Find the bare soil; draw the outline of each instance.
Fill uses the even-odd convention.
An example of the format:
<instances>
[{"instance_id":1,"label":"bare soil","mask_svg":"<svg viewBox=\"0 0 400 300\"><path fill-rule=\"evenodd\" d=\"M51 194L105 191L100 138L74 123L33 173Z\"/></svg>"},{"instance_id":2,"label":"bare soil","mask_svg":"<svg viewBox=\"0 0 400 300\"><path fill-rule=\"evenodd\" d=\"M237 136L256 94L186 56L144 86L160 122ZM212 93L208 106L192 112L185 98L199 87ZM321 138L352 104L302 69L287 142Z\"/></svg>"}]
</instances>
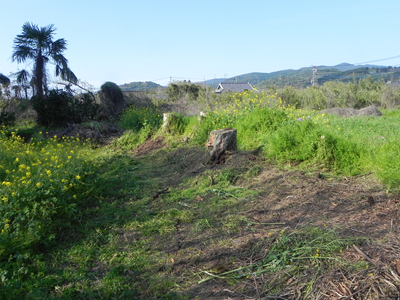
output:
<instances>
[{"instance_id":1,"label":"bare soil","mask_svg":"<svg viewBox=\"0 0 400 300\"><path fill-rule=\"evenodd\" d=\"M179 170L179 174L160 180L160 191L167 187L179 186L183 178L203 176L206 170L219 170L225 168L235 168L243 173L255 166L261 167L258 175L250 180L240 177L235 184L239 187L259 191L258 196L250 201L243 201L238 217L243 216L255 223L251 230L244 230L228 234L215 232L211 235L200 233L196 236L191 235L183 223L179 225L173 239L155 241L154 247L171 255L171 259L164 266L173 277L180 277L183 284L187 276L192 277L213 267L222 266L223 271L253 263L263 258L272 234L284 229L294 230L306 225L333 229L344 237L364 237L366 242L362 246L349 248L340 257L351 262L366 261L370 266L368 270L352 271L337 269L315 279L314 289L308 299L400 299L400 237L400 196L386 191L373 173L352 177L335 176L324 170L313 172L302 170L295 166L289 170L284 170L266 162L256 153L238 151L230 154L225 163L218 165L206 165L202 159L204 155L204 148L182 147L168 153L158 152L165 145L162 137L144 143L134 151L134 155L138 157L151 154L168 156L171 161L175 158L174 170ZM314 273L310 270L297 278L288 277L282 273L271 276L261 276L237 283L232 283L216 278L188 288L185 292L191 299L301 299L307 285ZM274 281L284 280L285 289L278 291L268 290L268 286ZM207 201L207 195L197 195L197 199L192 199L191 205L195 205L196 201ZM233 267L228 258L233 256L239 258ZM211 241L220 240L221 247L210 246Z\"/></svg>"}]
</instances>

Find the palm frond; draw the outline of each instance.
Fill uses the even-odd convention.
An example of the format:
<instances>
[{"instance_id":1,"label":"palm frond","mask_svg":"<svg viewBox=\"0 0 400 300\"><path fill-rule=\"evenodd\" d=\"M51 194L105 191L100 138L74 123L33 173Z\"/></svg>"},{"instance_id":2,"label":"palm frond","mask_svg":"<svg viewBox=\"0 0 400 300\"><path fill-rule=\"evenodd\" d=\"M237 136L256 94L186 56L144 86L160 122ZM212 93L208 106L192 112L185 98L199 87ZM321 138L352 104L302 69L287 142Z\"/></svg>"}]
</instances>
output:
<instances>
[{"instance_id":1,"label":"palm frond","mask_svg":"<svg viewBox=\"0 0 400 300\"><path fill-rule=\"evenodd\" d=\"M10 83L10 79L6 76L1 73L0 74L0 84L5 85L9 85Z\"/></svg>"},{"instance_id":2,"label":"palm frond","mask_svg":"<svg viewBox=\"0 0 400 300\"><path fill-rule=\"evenodd\" d=\"M56 55L52 55L52 58L55 63L60 66L64 68L65 66L66 68L68 64L68 60L61 54L54 54Z\"/></svg>"},{"instance_id":3,"label":"palm frond","mask_svg":"<svg viewBox=\"0 0 400 300\"><path fill-rule=\"evenodd\" d=\"M69 82L76 83L78 82L78 79L74 73L68 68L64 68L61 70L60 77L64 80L65 80Z\"/></svg>"},{"instance_id":4,"label":"palm frond","mask_svg":"<svg viewBox=\"0 0 400 300\"><path fill-rule=\"evenodd\" d=\"M53 42L51 47L52 49L52 53L56 54L60 54L61 53L67 49L67 43L65 39L61 38Z\"/></svg>"},{"instance_id":5,"label":"palm frond","mask_svg":"<svg viewBox=\"0 0 400 300\"><path fill-rule=\"evenodd\" d=\"M19 63L26 61L28 59L33 59L37 56L36 55L35 51L31 48L27 46L21 45L17 45L14 47L14 51L11 58L13 62L16 61Z\"/></svg>"},{"instance_id":6,"label":"palm frond","mask_svg":"<svg viewBox=\"0 0 400 300\"><path fill-rule=\"evenodd\" d=\"M26 70L22 70L14 74L16 77L16 79L18 84L22 84L26 85L28 82L30 77L30 73Z\"/></svg>"}]
</instances>

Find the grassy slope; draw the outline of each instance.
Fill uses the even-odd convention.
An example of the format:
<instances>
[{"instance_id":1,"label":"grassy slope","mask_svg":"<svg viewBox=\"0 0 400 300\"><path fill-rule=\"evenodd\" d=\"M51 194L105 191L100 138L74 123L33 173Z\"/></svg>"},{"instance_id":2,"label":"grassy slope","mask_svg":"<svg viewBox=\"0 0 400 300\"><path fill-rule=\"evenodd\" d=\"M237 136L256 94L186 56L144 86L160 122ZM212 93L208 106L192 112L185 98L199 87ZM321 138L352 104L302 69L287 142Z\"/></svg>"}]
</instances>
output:
<instances>
[{"instance_id":1,"label":"grassy slope","mask_svg":"<svg viewBox=\"0 0 400 300\"><path fill-rule=\"evenodd\" d=\"M154 145L148 140L148 155L136 158L133 152L109 152L101 164L94 194L97 200L89 206L74 228L65 232L55 250L34 259L35 271L22 282L23 288L15 291L14 300L21 296L27 299L224 299L228 297L255 297L279 295L285 299L291 299L298 295L317 297L331 272L343 272L344 277L368 284L379 284L380 274L375 267L364 260L351 261L351 244L363 245L368 238L364 233L359 236L346 233L343 227L331 224L321 215L311 215L302 205L296 208L296 201L287 204L285 209L271 207L277 198L287 201L295 187L312 194L325 189L314 178L314 173L295 172L289 174L273 167L251 152L238 152L224 165L205 165L203 148L171 141L168 147L151 154ZM280 213L300 211L306 215L294 217ZM363 206L349 202L351 207L360 210ZM325 203L322 198L314 198L315 202ZM331 181L323 180L324 184L335 184ZM317 184L321 189L310 189ZM387 286L383 286L385 292L391 289Z\"/></svg>"},{"instance_id":2,"label":"grassy slope","mask_svg":"<svg viewBox=\"0 0 400 300\"><path fill-rule=\"evenodd\" d=\"M17 255L9 260L21 266L9 283L4 280L11 274L2 273L3 293L10 299L223 299L230 297L234 299L276 297L287 299L310 298L355 294L356 296L381 294L398 295L399 280L395 270L400 251L396 248L399 210L397 194L386 193L373 174L367 174L381 162L388 165L397 157L392 142L396 137L397 115L388 116L378 121L371 119L357 119L345 120L332 117L315 127L304 127L320 142L322 134L332 135L332 141L351 140L366 151L357 152L371 159L356 168L358 176L331 173L323 166L294 157L277 166L268 161L259 153L239 143L241 150L233 154L224 165L207 165L204 147L181 142L181 137L158 138L146 141L137 152L112 147L105 149L99 164L93 167L95 181L87 186L87 202L75 223L57 237L58 247L31 256ZM285 138L292 127L294 136L299 135L307 141L302 132L303 121L288 121L288 127L261 138L261 142ZM396 168L388 168L389 172L379 171L388 184L397 185ZM357 244L367 256L380 259L385 266L383 272L376 259L369 261L352 246ZM367 200L370 195L377 201L374 207L369 206ZM294 146L302 147L300 141L294 141Z\"/></svg>"}]
</instances>

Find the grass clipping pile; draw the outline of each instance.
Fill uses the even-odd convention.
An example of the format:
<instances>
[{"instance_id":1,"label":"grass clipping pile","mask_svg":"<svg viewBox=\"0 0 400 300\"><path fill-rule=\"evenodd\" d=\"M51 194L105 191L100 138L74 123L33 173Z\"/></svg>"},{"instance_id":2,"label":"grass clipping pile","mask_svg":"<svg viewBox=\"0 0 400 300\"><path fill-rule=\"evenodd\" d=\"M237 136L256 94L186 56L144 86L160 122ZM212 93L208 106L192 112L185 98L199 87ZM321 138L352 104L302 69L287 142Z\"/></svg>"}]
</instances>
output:
<instances>
[{"instance_id":1,"label":"grass clipping pile","mask_svg":"<svg viewBox=\"0 0 400 300\"><path fill-rule=\"evenodd\" d=\"M250 200L236 198L238 210L234 218L246 220L240 232L199 233L195 236L183 225L163 243L161 238L152 247L171 254L173 258L168 266L170 276L182 278L195 274L199 277L197 283L180 291L193 299L400 299L400 240L398 236L400 215L400 196L388 194L372 173L348 178L341 178L319 173L313 174L298 170L283 171L267 163L254 153L238 151L231 153L224 164L204 164L199 157L204 157L204 150L192 148L179 148L162 157L175 161L183 159L179 167L181 176L164 176L165 182L159 181L160 186L178 187L182 178L206 176L210 178L210 191L215 183L211 175L229 169L238 173L235 188L257 191L257 197ZM211 200L210 194L199 194L195 198L186 200L187 209L196 209L199 218L212 218L210 214L202 216L198 206ZM148 141L141 146L151 153L151 147L159 144ZM251 180L244 175L255 169L261 170ZM196 258L184 254L202 250ZM230 197L227 191L222 197Z\"/></svg>"}]
</instances>

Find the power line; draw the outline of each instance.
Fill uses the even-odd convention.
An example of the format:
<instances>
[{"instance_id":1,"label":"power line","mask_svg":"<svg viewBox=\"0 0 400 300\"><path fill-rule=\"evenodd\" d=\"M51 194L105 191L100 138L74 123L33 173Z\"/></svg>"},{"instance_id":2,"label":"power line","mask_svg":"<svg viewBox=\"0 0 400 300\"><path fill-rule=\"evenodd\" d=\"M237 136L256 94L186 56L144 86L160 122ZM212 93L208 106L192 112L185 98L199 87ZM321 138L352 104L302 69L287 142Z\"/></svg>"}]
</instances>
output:
<instances>
[{"instance_id":1,"label":"power line","mask_svg":"<svg viewBox=\"0 0 400 300\"><path fill-rule=\"evenodd\" d=\"M356 63L354 65L364 64L376 62L388 60L398 58L400 58L400 55L395 56L376 60L364 62Z\"/></svg>"},{"instance_id":2,"label":"power line","mask_svg":"<svg viewBox=\"0 0 400 300\"><path fill-rule=\"evenodd\" d=\"M154 82L163 80L170 79L170 77L165 77L167 78L163 78L154 80L150 80L148 81Z\"/></svg>"},{"instance_id":3,"label":"power line","mask_svg":"<svg viewBox=\"0 0 400 300\"><path fill-rule=\"evenodd\" d=\"M314 66L311 66L313 73L312 72L311 82L312 86L315 86L316 82L316 78L317 70L318 72L317 66L313 65Z\"/></svg>"}]
</instances>

